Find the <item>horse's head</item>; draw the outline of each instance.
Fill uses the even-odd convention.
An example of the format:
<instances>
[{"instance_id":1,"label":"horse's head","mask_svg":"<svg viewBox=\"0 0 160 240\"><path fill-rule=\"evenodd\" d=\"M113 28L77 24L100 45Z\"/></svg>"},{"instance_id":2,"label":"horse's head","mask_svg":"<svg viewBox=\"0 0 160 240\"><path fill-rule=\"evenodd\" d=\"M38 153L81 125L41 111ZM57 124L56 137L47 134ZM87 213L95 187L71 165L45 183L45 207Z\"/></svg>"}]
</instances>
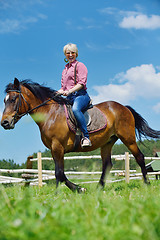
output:
<instances>
[{"instance_id":1,"label":"horse's head","mask_svg":"<svg viewBox=\"0 0 160 240\"><path fill-rule=\"evenodd\" d=\"M6 129L13 129L15 125L21 117L27 114L33 114L31 115L35 117L34 112L35 109L35 111L43 106L47 105L48 102L54 101L60 104L68 103L69 102L62 97L57 95L57 91L53 90L52 89L33 82L29 80L25 80L18 82L20 81L16 78L15 77L13 85L12 83L8 84L5 91L7 95L6 96L4 100L5 106L5 108L2 116L1 125ZM36 118L36 122L40 121L42 120L40 116L41 115L42 117L42 113L38 115L38 121ZM41 120L39 120L40 117ZM44 116L43 119L44 121Z\"/></svg>"},{"instance_id":2,"label":"horse's head","mask_svg":"<svg viewBox=\"0 0 160 240\"><path fill-rule=\"evenodd\" d=\"M5 105L5 109L4 109L1 121L1 124L4 129L13 129L15 125L15 124L20 118L20 113L21 115L20 109L22 104L21 103L22 96L21 91L21 87L18 79L16 77L13 84L9 84L6 89L6 92L7 94L4 100Z\"/></svg>"}]
</instances>

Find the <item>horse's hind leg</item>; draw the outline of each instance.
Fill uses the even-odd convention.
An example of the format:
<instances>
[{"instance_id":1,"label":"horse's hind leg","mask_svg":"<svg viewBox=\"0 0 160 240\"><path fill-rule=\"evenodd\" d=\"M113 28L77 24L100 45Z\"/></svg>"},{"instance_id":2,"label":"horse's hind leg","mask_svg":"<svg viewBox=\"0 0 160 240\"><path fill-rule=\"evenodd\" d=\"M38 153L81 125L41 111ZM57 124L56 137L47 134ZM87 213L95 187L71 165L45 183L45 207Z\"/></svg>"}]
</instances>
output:
<instances>
[{"instance_id":1,"label":"horse's hind leg","mask_svg":"<svg viewBox=\"0 0 160 240\"><path fill-rule=\"evenodd\" d=\"M136 141L135 136L135 132L130 129L128 129L128 136L126 137L123 136L125 135L119 137L121 140L127 147L131 152L135 158L137 163L138 163L139 167L140 166L143 177L145 183L149 183L149 181L147 177L147 171L145 165L144 155L143 154L138 147Z\"/></svg>"},{"instance_id":2,"label":"horse's hind leg","mask_svg":"<svg viewBox=\"0 0 160 240\"><path fill-rule=\"evenodd\" d=\"M132 114L128 109L124 108L123 111L120 112L120 114L115 123L116 135L127 147L131 152L132 153L141 169L143 176L144 182L146 183L150 182L147 179L147 171L145 165L144 156L143 154L138 147L136 142L135 129L135 120Z\"/></svg>"},{"instance_id":3,"label":"horse's hind leg","mask_svg":"<svg viewBox=\"0 0 160 240\"><path fill-rule=\"evenodd\" d=\"M107 143L102 147L101 148L102 165L102 172L99 183L100 185L100 186L104 187L105 183L105 175L109 173L112 167L111 154L111 150L114 144L117 140L118 138L116 136L112 136L109 142Z\"/></svg>"},{"instance_id":4,"label":"horse's hind leg","mask_svg":"<svg viewBox=\"0 0 160 240\"><path fill-rule=\"evenodd\" d=\"M143 175L144 182L148 184L149 183L149 179L147 177L147 171L145 165L144 155L143 154L138 147L136 141L135 143L128 146L129 149L133 155L135 157L136 161L140 167L141 169L141 171Z\"/></svg>"}]
</instances>

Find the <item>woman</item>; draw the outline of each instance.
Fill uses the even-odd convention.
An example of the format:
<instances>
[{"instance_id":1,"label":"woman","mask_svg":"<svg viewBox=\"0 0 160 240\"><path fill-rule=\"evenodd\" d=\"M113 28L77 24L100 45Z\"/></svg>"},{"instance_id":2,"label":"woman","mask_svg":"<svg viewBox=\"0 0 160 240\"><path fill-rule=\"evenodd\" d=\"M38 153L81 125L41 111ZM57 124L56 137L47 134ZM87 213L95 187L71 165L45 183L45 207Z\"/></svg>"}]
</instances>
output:
<instances>
[{"instance_id":1,"label":"woman","mask_svg":"<svg viewBox=\"0 0 160 240\"><path fill-rule=\"evenodd\" d=\"M71 101L72 105L73 103L72 110L77 121L79 127L83 135L83 137L81 141L81 146L83 147L87 147L92 145L90 141L84 115L83 114L83 110L85 110L90 102L90 98L86 90L87 76L88 72L86 66L82 63L77 61L76 59L78 56L78 50L76 45L71 43L70 43L66 45L65 45L63 49L66 59L68 62L65 66L65 67L62 73L61 85L61 89L58 92L63 95L68 97L66 98ZM75 77L75 66L76 68L76 80Z\"/></svg>"}]
</instances>

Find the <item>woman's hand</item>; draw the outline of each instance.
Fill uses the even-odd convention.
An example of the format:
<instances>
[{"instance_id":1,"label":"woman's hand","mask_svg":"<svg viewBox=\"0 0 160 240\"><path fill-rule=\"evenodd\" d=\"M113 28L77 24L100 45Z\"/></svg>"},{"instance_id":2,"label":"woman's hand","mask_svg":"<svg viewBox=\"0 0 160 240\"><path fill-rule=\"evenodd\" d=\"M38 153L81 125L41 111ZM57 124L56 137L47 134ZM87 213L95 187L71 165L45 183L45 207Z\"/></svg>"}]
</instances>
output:
<instances>
[{"instance_id":1,"label":"woman's hand","mask_svg":"<svg viewBox=\"0 0 160 240\"><path fill-rule=\"evenodd\" d=\"M63 91L65 90L61 89L56 92L60 95L67 96L70 94L71 94L71 92L67 90Z\"/></svg>"},{"instance_id":2,"label":"woman's hand","mask_svg":"<svg viewBox=\"0 0 160 240\"><path fill-rule=\"evenodd\" d=\"M67 96L72 93L69 92L71 91L66 91L68 90L64 91L63 92L63 96Z\"/></svg>"},{"instance_id":3,"label":"woman's hand","mask_svg":"<svg viewBox=\"0 0 160 240\"><path fill-rule=\"evenodd\" d=\"M76 84L73 88L69 90L65 90L65 91L62 89L58 90L58 93L63 94L61 95L66 96L70 95L70 94L75 92L78 91L83 88L83 85L81 84Z\"/></svg>"},{"instance_id":4,"label":"woman's hand","mask_svg":"<svg viewBox=\"0 0 160 240\"><path fill-rule=\"evenodd\" d=\"M65 90L61 89L57 91L57 95L60 94L58 95L63 95L64 91Z\"/></svg>"}]
</instances>

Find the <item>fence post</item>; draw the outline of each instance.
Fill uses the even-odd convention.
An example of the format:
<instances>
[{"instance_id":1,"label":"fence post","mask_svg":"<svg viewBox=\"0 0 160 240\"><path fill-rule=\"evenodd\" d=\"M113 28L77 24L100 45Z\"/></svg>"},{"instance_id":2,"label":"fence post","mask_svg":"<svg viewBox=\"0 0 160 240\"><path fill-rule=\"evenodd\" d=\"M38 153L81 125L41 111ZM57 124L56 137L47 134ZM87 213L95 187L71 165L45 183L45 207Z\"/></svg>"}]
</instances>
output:
<instances>
[{"instance_id":1,"label":"fence post","mask_svg":"<svg viewBox=\"0 0 160 240\"><path fill-rule=\"evenodd\" d=\"M39 152L37 153L38 165L38 183L39 187L42 187L42 165L41 152Z\"/></svg>"},{"instance_id":2,"label":"fence post","mask_svg":"<svg viewBox=\"0 0 160 240\"><path fill-rule=\"evenodd\" d=\"M125 179L126 183L129 183L129 169L130 171L129 166L129 152L125 152Z\"/></svg>"}]
</instances>

